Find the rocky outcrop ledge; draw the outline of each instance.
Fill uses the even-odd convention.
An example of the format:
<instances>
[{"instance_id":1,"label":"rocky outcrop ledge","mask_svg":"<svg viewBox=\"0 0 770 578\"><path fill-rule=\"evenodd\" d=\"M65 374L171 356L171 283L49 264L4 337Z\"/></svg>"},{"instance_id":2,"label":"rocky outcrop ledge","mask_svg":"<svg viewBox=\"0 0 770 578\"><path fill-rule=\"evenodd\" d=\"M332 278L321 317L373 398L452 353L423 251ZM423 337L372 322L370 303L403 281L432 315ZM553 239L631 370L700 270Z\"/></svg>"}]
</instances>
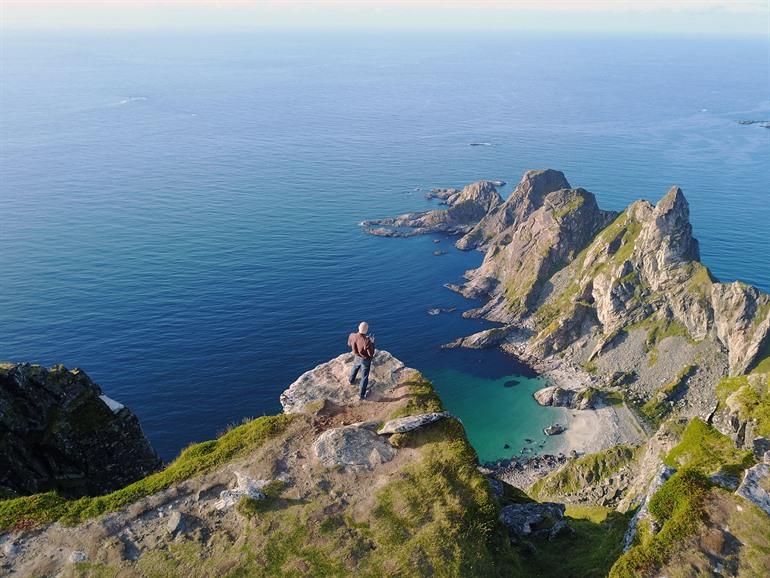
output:
<instances>
[{"instance_id":1,"label":"rocky outcrop ledge","mask_svg":"<svg viewBox=\"0 0 770 578\"><path fill-rule=\"evenodd\" d=\"M13 494L24 495L53 490L67 496L97 495L119 488L156 470L162 464L144 434L137 418L127 407L107 397L97 385L80 369L69 370L60 364L49 368L27 364L1 364L0 369L0 489Z\"/></svg>"}]
</instances>

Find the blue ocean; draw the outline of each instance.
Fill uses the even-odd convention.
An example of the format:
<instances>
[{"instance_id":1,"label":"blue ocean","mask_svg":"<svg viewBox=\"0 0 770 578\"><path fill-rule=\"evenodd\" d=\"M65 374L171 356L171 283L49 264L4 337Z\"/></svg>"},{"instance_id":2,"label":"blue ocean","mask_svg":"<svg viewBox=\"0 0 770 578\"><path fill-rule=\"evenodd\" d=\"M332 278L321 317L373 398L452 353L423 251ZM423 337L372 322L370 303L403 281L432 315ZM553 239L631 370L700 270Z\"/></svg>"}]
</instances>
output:
<instances>
[{"instance_id":1,"label":"blue ocean","mask_svg":"<svg viewBox=\"0 0 770 578\"><path fill-rule=\"evenodd\" d=\"M112 397L132 407L162 458L170 459L187 444L209 438L241 418L279 412L278 394L304 371L343 352L347 336L363 318L369 322L380 346L433 379L449 409L462 418L483 460L518 454L525 438L542 439L541 428L559 418L559 410L538 408L530 395L543 382L502 352L442 350L439 345L484 328L484 322L461 319L460 312L475 305L442 288L481 262L481 253L456 251L448 238L385 239L364 235L360 221L435 206L423 197L431 187L460 186L482 178L507 180L506 195L528 168L562 169L571 183L596 193L601 207L619 209L638 197L656 200L674 183L685 189L704 261L721 280L741 279L770 291L770 130L741 120L770 120L768 40L496 33L295 32L228 35L168 33L5 33L0 52L0 359L82 367ZM433 307L458 308L454 313L426 314Z\"/></svg>"}]
</instances>

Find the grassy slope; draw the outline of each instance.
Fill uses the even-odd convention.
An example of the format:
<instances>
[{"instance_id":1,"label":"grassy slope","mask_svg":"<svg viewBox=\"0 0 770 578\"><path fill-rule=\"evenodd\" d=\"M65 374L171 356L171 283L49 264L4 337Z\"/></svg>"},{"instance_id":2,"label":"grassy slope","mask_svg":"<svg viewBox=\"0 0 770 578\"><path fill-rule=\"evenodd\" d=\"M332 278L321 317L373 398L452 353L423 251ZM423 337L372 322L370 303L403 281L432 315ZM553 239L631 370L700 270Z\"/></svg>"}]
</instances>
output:
<instances>
[{"instance_id":1,"label":"grassy slope","mask_svg":"<svg viewBox=\"0 0 770 578\"><path fill-rule=\"evenodd\" d=\"M524 560L525 577L599 578L607 576L613 564L622 553L623 537L630 519L630 514L622 514L606 508L585 506L568 506L565 514L573 531L571 535L563 536L553 541L542 540L535 543L536 551Z\"/></svg>"},{"instance_id":2,"label":"grassy slope","mask_svg":"<svg viewBox=\"0 0 770 578\"><path fill-rule=\"evenodd\" d=\"M706 475L720 471L737 475L753 463L753 455L749 452L738 450L730 439L696 417L688 424L683 433L681 442L670 451L664 460L667 465L680 468L650 500L649 511L661 529L655 534L639 532L636 544L617 561L610 574L611 578L622 578L654 575L658 569L672 559L694 548L692 541L697 534L703 531L709 521L707 512L712 494L722 491L713 487Z\"/></svg>"},{"instance_id":3,"label":"grassy slope","mask_svg":"<svg viewBox=\"0 0 770 578\"><path fill-rule=\"evenodd\" d=\"M232 429L217 439L193 445L183 450L177 458L164 469L112 493L96 497L85 497L75 500L68 500L53 492L0 501L0 530L15 528L28 528L60 520L68 524L76 524L87 519L120 509L142 498L160 491L188 478L208 472L229 461L254 450L271 438L283 432L294 417L283 415L261 417Z\"/></svg>"},{"instance_id":4,"label":"grassy slope","mask_svg":"<svg viewBox=\"0 0 770 578\"><path fill-rule=\"evenodd\" d=\"M663 461L668 465L677 469L685 467L696 468L706 475L720 471L737 474L753 464L754 460L752 452L737 449L730 438L724 435L698 418L694 418L688 424L683 433L681 442L669 452Z\"/></svg>"},{"instance_id":5,"label":"grassy slope","mask_svg":"<svg viewBox=\"0 0 770 578\"><path fill-rule=\"evenodd\" d=\"M586 455L571 461L563 467L541 479L532 486L530 493L540 499L557 498L562 495L573 493L585 486L594 484L609 476L634 459L635 455L634 449L626 446L615 446L601 452Z\"/></svg>"}]
</instances>

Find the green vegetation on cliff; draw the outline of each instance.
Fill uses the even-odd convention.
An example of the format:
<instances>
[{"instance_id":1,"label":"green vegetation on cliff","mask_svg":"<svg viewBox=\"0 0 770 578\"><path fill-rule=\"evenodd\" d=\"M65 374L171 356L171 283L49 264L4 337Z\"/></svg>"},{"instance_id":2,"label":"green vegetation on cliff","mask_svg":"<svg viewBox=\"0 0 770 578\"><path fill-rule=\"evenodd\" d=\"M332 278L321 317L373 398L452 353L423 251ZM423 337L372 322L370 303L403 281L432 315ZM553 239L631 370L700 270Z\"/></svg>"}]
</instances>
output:
<instances>
[{"instance_id":1,"label":"green vegetation on cliff","mask_svg":"<svg viewBox=\"0 0 770 578\"><path fill-rule=\"evenodd\" d=\"M654 425L658 425L670 411L670 402L679 394L689 378L697 369L697 365L687 365L672 379L659 388L652 396L649 400L639 407L639 411L646 420Z\"/></svg>"},{"instance_id":2,"label":"green vegetation on cliff","mask_svg":"<svg viewBox=\"0 0 770 578\"><path fill-rule=\"evenodd\" d=\"M697 469L706 475L721 471L735 475L752 465L754 460L752 452L737 449L732 440L698 418L694 418L688 424L683 433L680 443L671 450L664 459L664 463L677 469L685 467Z\"/></svg>"},{"instance_id":3,"label":"green vegetation on cliff","mask_svg":"<svg viewBox=\"0 0 770 578\"><path fill-rule=\"evenodd\" d=\"M611 267L618 266L631 257L635 243L641 231L641 224L631 216L627 209L596 236L594 240L576 256L574 260L568 267L571 280L563 290L548 299L535 313L535 318L542 337L549 335L553 323L571 314L577 304L581 303L577 298L582 292L583 283L594 278ZM607 252L606 258L601 257Z\"/></svg>"},{"instance_id":4,"label":"green vegetation on cliff","mask_svg":"<svg viewBox=\"0 0 770 578\"><path fill-rule=\"evenodd\" d=\"M745 421L752 420L756 423L756 434L764 436L770 436L770 373L764 374L758 374L752 373L752 375L745 375L723 379L717 386L716 391L720 404L727 405L732 411L736 411L740 419Z\"/></svg>"},{"instance_id":5,"label":"green vegetation on cliff","mask_svg":"<svg viewBox=\"0 0 770 578\"><path fill-rule=\"evenodd\" d=\"M391 420L400 417L425 413L440 412L445 409L431 382L426 379L420 374L416 373L417 374L405 383L409 396L406 405L391 414Z\"/></svg>"},{"instance_id":6,"label":"green vegetation on cliff","mask_svg":"<svg viewBox=\"0 0 770 578\"><path fill-rule=\"evenodd\" d=\"M545 499L549 497L557 497L576 492L587 486L595 484L608 477L635 459L636 450L627 446L619 445L600 452L586 455L571 461L558 470L537 481L530 490L531 494L540 499Z\"/></svg>"},{"instance_id":7,"label":"green vegetation on cliff","mask_svg":"<svg viewBox=\"0 0 770 578\"><path fill-rule=\"evenodd\" d=\"M247 500L239 504L239 511L246 516L245 528L238 538L223 534L209 551L194 540L170 543L167 549L148 552L138 560L139 567L145 576L186 576L191 578L215 576L267 578L311 576L316 578L357 576L375 578L383 576L405 577L505 577L522 575L518 558L498 522L499 507L492 496L488 483L475 468L476 457L459 421L445 420L405 435L404 445L420 453L418 460L395 472L389 482L379 489L361 488L362 493L372 492L366 508L353 513L334 492L320 491L300 500L276 496L255 510Z\"/></svg>"},{"instance_id":8,"label":"green vegetation on cliff","mask_svg":"<svg viewBox=\"0 0 770 578\"><path fill-rule=\"evenodd\" d=\"M579 506L568 506L564 515L573 531L570 535L564 536L552 541L540 540L535 543L536 551L522 561L525 571L520 576L548 578L559 577L605 578L614 563L622 553L623 538L630 518L630 514L623 514L607 508Z\"/></svg>"},{"instance_id":9,"label":"green vegetation on cliff","mask_svg":"<svg viewBox=\"0 0 770 578\"><path fill-rule=\"evenodd\" d=\"M705 517L704 505L710 486L708 479L698 469L686 468L675 473L655 494L649 502L649 511L660 527L657 533L645 536L644 540L627 551L614 565L610 573L610 578L630 578L649 575L668 560L671 554L682 541L697 532Z\"/></svg>"},{"instance_id":10,"label":"green vegetation on cliff","mask_svg":"<svg viewBox=\"0 0 770 578\"><path fill-rule=\"evenodd\" d=\"M377 548L373 557L379 570L373 575L406 576L485 576L508 575L518 567L518 561L498 521L499 507L492 496L488 483L476 468L476 454L468 442L461 424L454 420L445 420L422 430L410 432L406 447L423 448L423 457L418 463L408 466L377 493L371 528Z\"/></svg>"},{"instance_id":11,"label":"green vegetation on cliff","mask_svg":"<svg viewBox=\"0 0 770 578\"><path fill-rule=\"evenodd\" d=\"M76 524L86 519L119 509L181 481L207 472L260 446L285 430L295 417L288 415L282 415L261 417L234 428L217 439L195 444L183 450L177 458L164 469L114 492L101 496L68 500L53 492L0 501L0 530L15 528L28 528L57 521L69 524Z\"/></svg>"}]
</instances>

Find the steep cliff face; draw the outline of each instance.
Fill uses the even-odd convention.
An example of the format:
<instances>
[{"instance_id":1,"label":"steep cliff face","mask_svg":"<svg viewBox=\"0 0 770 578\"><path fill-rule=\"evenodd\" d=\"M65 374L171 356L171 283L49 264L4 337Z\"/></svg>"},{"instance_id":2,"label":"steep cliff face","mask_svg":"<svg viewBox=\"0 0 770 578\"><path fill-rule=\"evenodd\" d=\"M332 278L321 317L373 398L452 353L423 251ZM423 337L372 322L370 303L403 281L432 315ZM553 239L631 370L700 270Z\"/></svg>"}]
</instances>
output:
<instances>
[{"instance_id":1,"label":"steep cliff face","mask_svg":"<svg viewBox=\"0 0 770 578\"><path fill-rule=\"evenodd\" d=\"M528 208L520 215L527 215L499 233L490 244L481 267L466 274L469 280L460 292L478 289L480 279L489 287L489 279L495 280L491 291L486 296L489 300L486 306L473 313L496 321L509 322L532 313L533 308L548 279L572 260L612 218L615 214L599 210L594 195L583 189L560 189L542 196L538 195L531 203L520 202L519 206ZM534 208L534 202L542 203L538 208ZM543 189L533 188L541 193Z\"/></svg>"},{"instance_id":2,"label":"steep cliff face","mask_svg":"<svg viewBox=\"0 0 770 578\"><path fill-rule=\"evenodd\" d=\"M145 437L136 417L129 409L105 396L99 387L82 370L68 370L60 365L49 368L26 364L5 364L0 366L0 487L22 496L52 489L69 496L95 495L119 488L152 472L160 466L160 460Z\"/></svg>"},{"instance_id":3,"label":"steep cliff face","mask_svg":"<svg viewBox=\"0 0 770 578\"><path fill-rule=\"evenodd\" d=\"M598 335L599 347L594 353L604 352L621 330L646 323L649 330L669 329L673 326L684 328L682 333L695 342L710 341L728 353L730 374L741 374L756 361L768 334L769 318L768 296L742 283L724 284L716 282L706 267L699 262L699 250L689 222L689 206L680 188L674 187L654 207L645 201L634 203L596 237L569 266L552 279L553 291L544 297L535 316L537 333L532 343L546 354L565 349L592 331Z\"/></svg>"}]
</instances>

